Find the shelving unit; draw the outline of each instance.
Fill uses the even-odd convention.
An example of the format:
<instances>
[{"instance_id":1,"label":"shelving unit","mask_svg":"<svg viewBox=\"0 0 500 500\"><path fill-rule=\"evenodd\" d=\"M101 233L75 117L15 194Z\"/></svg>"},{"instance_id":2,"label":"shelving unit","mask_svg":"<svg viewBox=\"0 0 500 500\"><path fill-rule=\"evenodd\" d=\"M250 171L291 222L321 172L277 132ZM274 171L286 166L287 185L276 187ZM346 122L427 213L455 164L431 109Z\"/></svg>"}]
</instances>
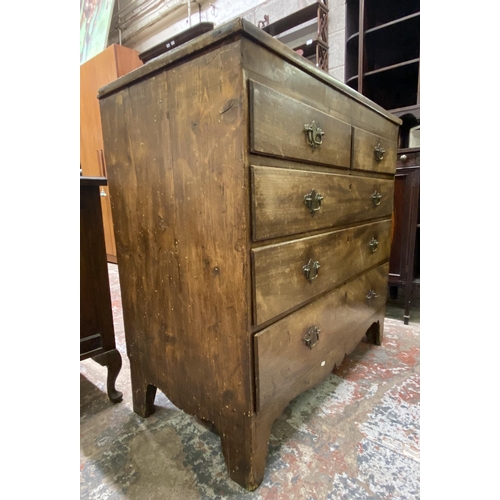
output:
<instances>
[{"instance_id":1,"label":"shelving unit","mask_svg":"<svg viewBox=\"0 0 500 500\"><path fill-rule=\"evenodd\" d=\"M328 0L318 0L318 1L277 21L264 26L262 29L266 32L294 50L300 53L319 68L328 71Z\"/></svg>"},{"instance_id":2,"label":"shelving unit","mask_svg":"<svg viewBox=\"0 0 500 500\"><path fill-rule=\"evenodd\" d=\"M388 110L419 104L420 27L420 7L419 0L408 0L404 2L396 2L392 0L346 0L346 84L358 91Z\"/></svg>"}]
</instances>

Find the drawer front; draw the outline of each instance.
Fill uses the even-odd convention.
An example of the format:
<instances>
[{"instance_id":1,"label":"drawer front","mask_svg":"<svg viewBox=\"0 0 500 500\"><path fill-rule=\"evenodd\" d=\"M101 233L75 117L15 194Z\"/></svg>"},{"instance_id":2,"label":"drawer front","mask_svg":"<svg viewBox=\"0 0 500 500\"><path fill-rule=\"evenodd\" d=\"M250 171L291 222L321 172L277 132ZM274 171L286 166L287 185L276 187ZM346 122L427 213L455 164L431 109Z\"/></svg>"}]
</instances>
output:
<instances>
[{"instance_id":1,"label":"drawer front","mask_svg":"<svg viewBox=\"0 0 500 500\"><path fill-rule=\"evenodd\" d=\"M275 237L297 234L313 230L366 221L391 215L393 203L394 181L390 180L297 170L281 168L252 166L252 208L253 222L252 231L254 242Z\"/></svg>"},{"instance_id":2,"label":"drawer front","mask_svg":"<svg viewBox=\"0 0 500 500\"><path fill-rule=\"evenodd\" d=\"M309 386L323 380L332 369L333 365L341 362L346 352L350 352L357 344L366 332L366 323L380 308L384 307L387 296L387 284L388 264L384 264L339 288L255 335L256 375L257 399L259 410L278 400L291 400ZM319 339L316 345L308 347L305 342L305 336L315 328L319 329Z\"/></svg>"},{"instance_id":3,"label":"drawer front","mask_svg":"<svg viewBox=\"0 0 500 500\"><path fill-rule=\"evenodd\" d=\"M252 152L346 168L350 168L350 156L351 126L339 120L312 107L256 82L250 81L250 143Z\"/></svg>"},{"instance_id":4,"label":"drawer front","mask_svg":"<svg viewBox=\"0 0 500 500\"><path fill-rule=\"evenodd\" d=\"M420 151L416 152L411 152L399 154L397 164L397 168L420 166Z\"/></svg>"},{"instance_id":5,"label":"drawer front","mask_svg":"<svg viewBox=\"0 0 500 500\"><path fill-rule=\"evenodd\" d=\"M381 173L394 173L396 168L397 145L396 141L392 141L353 126L353 156L352 169Z\"/></svg>"},{"instance_id":6,"label":"drawer front","mask_svg":"<svg viewBox=\"0 0 500 500\"><path fill-rule=\"evenodd\" d=\"M298 305L356 275L389 259L391 243L391 219L319 235L251 250L254 275L254 316L255 324L260 324Z\"/></svg>"}]
</instances>

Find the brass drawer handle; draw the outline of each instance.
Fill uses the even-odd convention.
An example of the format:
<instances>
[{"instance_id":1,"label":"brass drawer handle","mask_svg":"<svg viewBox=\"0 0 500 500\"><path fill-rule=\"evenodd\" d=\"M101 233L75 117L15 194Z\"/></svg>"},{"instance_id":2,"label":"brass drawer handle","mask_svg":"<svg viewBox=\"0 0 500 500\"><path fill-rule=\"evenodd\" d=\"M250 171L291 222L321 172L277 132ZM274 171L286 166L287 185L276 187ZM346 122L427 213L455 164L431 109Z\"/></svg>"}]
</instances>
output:
<instances>
[{"instance_id":1,"label":"brass drawer handle","mask_svg":"<svg viewBox=\"0 0 500 500\"><path fill-rule=\"evenodd\" d=\"M314 149L322 144L322 140L324 133L320 127L313 120L312 123L304 125L304 130L306 134L306 137L308 141L310 146Z\"/></svg>"},{"instance_id":2,"label":"brass drawer handle","mask_svg":"<svg viewBox=\"0 0 500 500\"><path fill-rule=\"evenodd\" d=\"M380 141L377 146L376 146L374 150L375 154L375 158L377 162L379 162L383 160L385 151L381 146Z\"/></svg>"},{"instance_id":3,"label":"brass drawer handle","mask_svg":"<svg viewBox=\"0 0 500 500\"><path fill-rule=\"evenodd\" d=\"M372 252L373 253L375 253L377 251L379 243L377 239L373 237L372 238L369 243L369 246Z\"/></svg>"},{"instance_id":4,"label":"brass drawer handle","mask_svg":"<svg viewBox=\"0 0 500 500\"><path fill-rule=\"evenodd\" d=\"M371 300L372 298L376 298L380 296L380 294L378 294L373 290L371 289L367 292L366 299Z\"/></svg>"},{"instance_id":5,"label":"brass drawer handle","mask_svg":"<svg viewBox=\"0 0 500 500\"><path fill-rule=\"evenodd\" d=\"M319 340L320 329L314 326L309 328L303 339L304 344L310 348L311 349L316 345L318 344Z\"/></svg>"},{"instance_id":6,"label":"brass drawer handle","mask_svg":"<svg viewBox=\"0 0 500 500\"><path fill-rule=\"evenodd\" d=\"M312 215L313 214L321 209L321 201L325 198L319 193L317 193L313 188L310 193L309 193L304 196L304 200L305 204L309 209Z\"/></svg>"},{"instance_id":7,"label":"brass drawer handle","mask_svg":"<svg viewBox=\"0 0 500 500\"><path fill-rule=\"evenodd\" d=\"M377 190L372 194L371 198L372 198L373 205L376 206L380 205L382 196L381 194L377 192Z\"/></svg>"},{"instance_id":8,"label":"brass drawer handle","mask_svg":"<svg viewBox=\"0 0 500 500\"><path fill-rule=\"evenodd\" d=\"M309 281L312 281L318 277L318 271L321 266L320 267L319 261L315 261L311 259L310 258L307 264L303 266L302 270L304 274Z\"/></svg>"}]
</instances>

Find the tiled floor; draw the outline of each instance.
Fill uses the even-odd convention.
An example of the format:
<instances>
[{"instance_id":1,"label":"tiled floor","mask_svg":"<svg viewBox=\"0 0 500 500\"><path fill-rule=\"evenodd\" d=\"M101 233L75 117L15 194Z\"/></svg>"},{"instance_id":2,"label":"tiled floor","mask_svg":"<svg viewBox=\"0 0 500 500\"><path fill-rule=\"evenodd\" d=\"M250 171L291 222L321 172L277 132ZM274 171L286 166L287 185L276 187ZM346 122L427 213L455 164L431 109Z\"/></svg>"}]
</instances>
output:
<instances>
[{"instance_id":1,"label":"tiled floor","mask_svg":"<svg viewBox=\"0 0 500 500\"><path fill-rule=\"evenodd\" d=\"M221 451L220 440L196 419L178 410L159 390L156 399L156 413L147 419L142 419L132 411L128 360L126 356L117 267L109 264L117 345L124 359L116 387L124 393L123 402L110 404L105 392L106 369L91 360L81 362L81 500L105 500L277 499L330 500L420 499L419 425L420 421L419 348L420 319L417 300L412 303L410 325L404 326L401 300L388 302L383 345L379 347L362 342L324 382L295 399L275 423L270 440L266 472L263 484L250 494L228 478Z\"/></svg>"}]
</instances>

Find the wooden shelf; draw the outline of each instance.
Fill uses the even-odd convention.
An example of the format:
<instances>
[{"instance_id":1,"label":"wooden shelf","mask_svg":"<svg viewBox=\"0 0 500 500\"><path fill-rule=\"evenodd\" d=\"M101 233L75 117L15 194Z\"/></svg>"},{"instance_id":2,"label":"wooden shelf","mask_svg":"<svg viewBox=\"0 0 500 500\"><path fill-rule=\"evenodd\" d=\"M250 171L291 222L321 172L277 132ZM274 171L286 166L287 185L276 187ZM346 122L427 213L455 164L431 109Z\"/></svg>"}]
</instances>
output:
<instances>
[{"instance_id":1,"label":"wooden shelf","mask_svg":"<svg viewBox=\"0 0 500 500\"><path fill-rule=\"evenodd\" d=\"M419 58L414 59L409 61L405 61L400 63L385 67L365 73L365 77L367 77L378 74L384 72L390 71L410 65L417 63L419 63Z\"/></svg>"},{"instance_id":2,"label":"wooden shelf","mask_svg":"<svg viewBox=\"0 0 500 500\"><path fill-rule=\"evenodd\" d=\"M419 58L418 59L399 64L371 72L365 74L363 85L363 94L367 97L386 109L398 108L413 105L417 103L418 86Z\"/></svg>"},{"instance_id":3,"label":"wooden shelf","mask_svg":"<svg viewBox=\"0 0 500 500\"><path fill-rule=\"evenodd\" d=\"M420 33L420 0L407 0L399 2L392 0L347 0L346 7L345 84L358 91L386 109L397 109L417 105L419 101Z\"/></svg>"},{"instance_id":4,"label":"wooden shelf","mask_svg":"<svg viewBox=\"0 0 500 500\"><path fill-rule=\"evenodd\" d=\"M420 50L420 15L417 14L398 21L394 21L390 23L365 32L365 71L368 72L418 58Z\"/></svg>"},{"instance_id":5,"label":"wooden shelf","mask_svg":"<svg viewBox=\"0 0 500 500\"><path fill-rule=\"evenodd\" d=\"M418 12L408 16L388 22L388 23L377 26L373 28L367 29L365 32L365 34L375 33L380 30L382 30L393 27L394 26L400 25L402 23L416 19L420 17L420 12Z\"/></svg>"},{"instance_id":6,"label":"wooden shelf","mask_svg":"<svg viewBox=\"0 0 500 500\"><path fill-rule=\"evenodd\" d=\"M364 26L365 32L373 28L385 25L395 20L403 19L416 13L420 12L420 0L407 0L395 2L394 0L365 0ZM359 16L359 9L357 15Z\"/></svg>"}]
</instances>

